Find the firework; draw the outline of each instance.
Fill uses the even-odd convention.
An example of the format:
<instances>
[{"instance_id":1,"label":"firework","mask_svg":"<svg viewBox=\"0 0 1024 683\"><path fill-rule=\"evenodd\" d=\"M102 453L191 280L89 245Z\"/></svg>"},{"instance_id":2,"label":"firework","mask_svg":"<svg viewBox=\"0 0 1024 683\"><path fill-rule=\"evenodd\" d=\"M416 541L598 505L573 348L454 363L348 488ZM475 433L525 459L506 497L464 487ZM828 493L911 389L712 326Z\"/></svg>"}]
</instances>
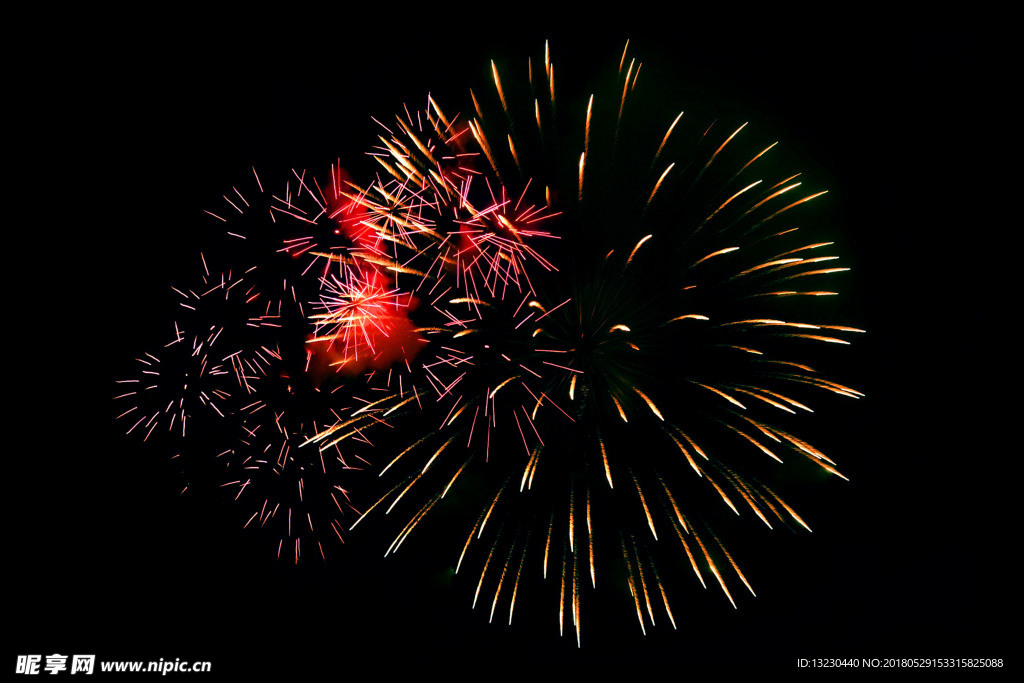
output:
<instances>
[{"instance_id":1,"label":"firework","mask_svg":"<svg viewBox=\"0 0 1024 683\"><path fill-rule=\"evenodd\" d=\"M275 528L280 557L326 556L323 541L376 515L401 521L385 552L394 553L441 508L469 509L452 561L456 573L472 575L473 604L510 621L526 595L549 595L560 631L581 642L586 598L601 588L630 605L643 632L657 622L675 623L681 573L705 587L716 586L734 607L739 587L755 592L724 542L735 516L754 518L768 527L810 528L779 493L782 472L815 470L842 477L835 461L797 434L800 419L823 393L858 398L860 393L817 372L825 348L846 345L859 330L834 320L829 308L844 272L830 240L809 233L807 211L824 192L771 164L773 144L758 144L744 125L690 124L678 111L661 116L646 101L640 66L627 49L590 96L563 99L555 88L555 68L546 49L522 71L491 64L488 86L473 90L462 114L444 109L430 96L423 111L405 111L386 123L370 154L381 167L369 182L355 181L337 163L322 177L295 170L270 193L257 172L208 215L232 246L223 251L232 268L213 276L205 266L202 287L177 291L186 315L166 353L140 356L141 372L118 396L128 433L178 433L202 416L221 422L234 441L209 455L221 467L223 490L250 509L245 525ZM349 469L378 468L383 491L360 512L343 482Z\"/></svg>"},{"instance_id":2,"label":"firework","mask_svg":"<svg viewBox=\"0 0 1024 683\"><path fill-rule=\"evenodd\" d=\"M235 392L247 389L248 378L260 357L257 349L253 354L254 331L277 326L277 314L270 303L264 308L260 289L246 276L253 271L236 275L230 272L211 273L205 258L201 256L203 272L199 281L194 287L172 287L176 300L176 317L173 338L156 352L147 352L138 358L139 372L138 377L117 382L126 390L115 395L115 400L128 407L116 417L127 425L127 433L141 432L146 440L157 430L179 431L186 438L190 422L198 415L215 415L222 418L231 410L230 403Z\"/></svg>"},{"instance_id":3,"label":"firework","mask_svg":"<svg viewBox=\"0 0 1024 683\"><path fill-rule=\"evenodd\" d=\"M496 418L491 419L496 392L509 382L505 372L474 373L470 368L498 364L518 372L538 373L522 364L518 348L532 349L535 327L523 326L544 308L535 298L528 271L554 272L554 267L533 244L553 236L542 227L555 214L528 200L529 181L513 193L485 168L485 155L466 148L472 126L447 117L431 98L424 112L397 117L391 138L381 138L383 145L372 153L388 173L365 188L344 195L364 212L355 246L335 258L340 274L326 277L320 312L314 317L321 332L313 341L341 350L335 365L342 371L371 369L367 382L377 375L386 378L374 386L384 393L358 411L355 417L320 433L309 442L329 446L356 433L353 425L425 411L445 410L444 424L468 431L470 447L477 427L485 445ZM523 387L522 381L506 391L506 396Z\"/></svg>"},{"instance_id":4,"label":"firework","mask_svg":"<svg viewBox=\"0 0 1024 683\"><path fill-rule=\"evenodd\" d=\"M381 126L390 137L380 136L381 144L370 153L386 171L360 195L351 197L370 215L365 224L373 228L379 242L389 244L395 263L388 268L420 277L416 290L429 278L432 291L459 290L467 298L503 299L512 293L531 289L528 264L534 264L549 272L554 267L539 254L536 244L554 237L543 227L554 215L543 203L531 198L529 181L518 186L505 182L487 166L487 148L477 146L478 129L458 116L449 118L431 97L423 112L396 117L393 127Z\"/></svg>"},{"instance_id":5,"label":"firework","mask_svg":"<svg viewBox=\"0 0 1024 683\"><path fill-rule=\"evenodd\" d=\"M638 86L640 65L625 51L611 80L575 106L558 98L548 51L517 79L491 64L491 85L471 93L472 115L461 127L431 100L424 116L398 118L398 130L375 151L388 175L361 195L379 233L391 243L392 269L420 278L413 291L444 289L424 311L444 319L422 355L415 405L398 393L375 410L400 416L399 405L426 412L431 428L415 434L383 467L388 492L366 511L403 515L405 520L387 552L394 552L451 491L477 502L479 513L467 522L456 572L473 572L473 606L486 604L492 620L500 607L511 619L526 576L542 576L557 605L559 628L581 638L584 596L603 582L618 581L644 631L657 620L675 624L672 606L676 588L665 578L685 569L705 586L716 585L734 607L736 585L754 591L714 529L721 514L749 516L768 526L808 527L773 487L782 466L800 471L802 462L841 477L834 461L792 431L817 392L858 398L859 392L819 374L808 359L820 357L815 345L846 345L858 329L803 315L829 313L816 303L834 296L841 268L829 242L815 238L795 222L823 191L805 191L799 174L777 174L766 161L774 145L746 146L744 125L686 127L675 113L660 120L649 117ZM469 184L486 188L487 208L477 209L467 198ZM528 241L515 239L533 216L543 220ZM311 445L333 443L334 427L309 440Z\"/></svg>"},{"instance_id":6,"label":"firework","mask_svg":"<svg viewBox=\"0 0 1024 683\"><path fill-rule=\"evenodd\" d=\"M327 283L337 252L354 244L344 229L355 222L338 203L335 188L346 187L341 167L331 167L325 193L311 174L293 170L271 191L254 168L249 179L222 196L223 205L205 212L221 240L211 240L213 256L201 253L202 274L192 286L173 286L174 338L166 345L139 356L137 376L117 382L118 420L129 434L140 434L144 441L169 440L187 478L217 481L227 496L245 509L244 526L272 529L277 535L276 553L298 562L308 551L325 558L324 537L342 539L342 516L354 513L342 483L348 470L359 469L356 440L344 454L339 447L317 452L295 447L352 406L338 402L341 376L312 338L317 328L306 319L337 292ZM231 264L219 270L211 270L210 263Z\"/></svg>"},{"instance_id":7,"label":"firework","mask_svg":"<svg viewBox=\"0 0 1024 683\"><path fill-rule=\"evenodd\" d=\"M325 537L344 543L345 517L358 515L343 484L348 472L364 468L366 461L358 454L359 440L348 442L345 452L338 446L320 451L298 448L308 437L338 419L338 410L345 410L330 393L315 385L302 360L301 348L284 353L279 349L270 349L266 363L248 383L250 391L232 416L231 427L237 435L235 442L215 456L223 471L221 486L234 500L248 509L243 526L273 529L278 539L276 548L278 557L286 555L297 564L306 552L311 552L326 560Z\"/></svg>"}]
</instances>

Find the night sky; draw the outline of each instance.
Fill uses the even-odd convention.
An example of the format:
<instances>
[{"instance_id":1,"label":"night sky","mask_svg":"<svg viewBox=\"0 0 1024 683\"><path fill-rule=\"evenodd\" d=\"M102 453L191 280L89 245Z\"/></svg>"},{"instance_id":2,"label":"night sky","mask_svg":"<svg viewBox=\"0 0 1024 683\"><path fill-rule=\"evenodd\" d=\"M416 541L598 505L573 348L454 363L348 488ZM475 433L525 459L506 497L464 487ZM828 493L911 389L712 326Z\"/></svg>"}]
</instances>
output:
<instances>
[{"instance_id":1,"label":"night sky","mask_svg":"<svg viewBox=\"0 0 1024 683\"><path fill-rule=\"evenodd\" d=\"M987 255L1005 225L987 213L985 194L995 168L974 149L987 148L984 35L952 21L931 25L891 17L775 18L731 24L722 17L635 20L593 29L507 9L461 16L421 8L423 16L394 20L371 15L256 17L130 18L123 33L110 27L122 17L92 16L62 28L30 79L32 201L9 253L15 261L7 344L11 345L5 481L8 494L5 614L14 631L6 667L20 654L95 653L99 659L211 659L215 674L234 676L259 672L343 678L396 669L410 673L447 672L458 679L543 669L560 676L630 667L675 679L706 672L794 673L799 657L1010 657L1009 635L999 623L1010 598L1005 506L1006 466L1020 450L1003 442L1009 429L993 392L1006 377L992 316L1012 309L994 302ZM595 60L616 61L626 38L664 89L665 110L721 111L775 135L807 174L830 189L825 209L852 272L840 303L849 324L869 331L840 353L830 375L867 393L862 401L831 401L807 426L850 478L788 491L815 533L770 532L747 522L749 543L736 545L759 598L744 597L734 611L720 594L680 580L676 631L663 627L642 638L631 608L607 607L585 627L583 649L558 636L553 604L539 603L510 629L469 608L475 581L446 577L453 558L449 535L428 529L396 557L384 559L381 539L353 533L349 547L333 546L330 563L276 561L271 537L242 530L237 513L221 501L178 495L184 480L162 450L143 448L113 423L115 380L133 371L133 358L165 339L170 284L194 274L209 226L202 213L251 168L325 168L337 159L358 171L378 133L370 117L390 117L404 102L420 105L427 92L461 103L469 86L489 79L489 59L524 61L549 39L562 83Z\"/></svg>"}]
</instances>

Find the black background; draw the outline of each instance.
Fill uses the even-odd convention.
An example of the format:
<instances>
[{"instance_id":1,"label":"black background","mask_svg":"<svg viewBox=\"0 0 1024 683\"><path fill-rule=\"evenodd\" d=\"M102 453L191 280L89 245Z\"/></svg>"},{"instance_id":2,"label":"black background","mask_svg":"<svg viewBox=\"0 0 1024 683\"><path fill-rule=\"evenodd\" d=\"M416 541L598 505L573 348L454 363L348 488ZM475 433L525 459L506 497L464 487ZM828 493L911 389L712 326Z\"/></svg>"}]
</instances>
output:
<instances>
[{"instance_id":1,"label":"black background","mask_svg":"<svg viewBox=\"0 0 1024 683\"><path fill-rule=\"evenodd\" d=\"M394 671L448 673L457 679L533 670L558 674L627 668L679 678L699 672L795 672L798 657L1010 657L1009 634L999 623L1012 594L1006 553L1013 543L1001 493L1020 447L1005 445L999 381L997 313L989 254L1005 226L988 214L990 93L980 78L992 68L983 55L985 34L950 18L922 20L873 14L843 16L639 15L593 28L591 14L560 18L512 7L422 8L410 15L394 10L325 14L276 8L271 16L75 16L26 51L27 187L8 250L12 264L9 374L4 480L8 496L5 613L14 633L11 655L96 653L99 659L211 659L215 673L233 677L262 671L339 678ZM830 192L827 211L842 235L844 258L855 270L843 302L851 324L866 328L839 375L869 396L858 404L835 406L816 426L851 482L809 493L800 508L816 533L756 540L743 565L760 593L734 611L720 596L682 595L677 633L663 627L644 639L628 610L599 617L581 649L558 636L554 612L545 627L488 625L484 613L469 610L471 586L443 579L450 553L437 557L428 539L392 560L371 537L338 551L328 565L276 562L269 538L240 531L237 518L211 503L181 497L174 467L112 425L114 384L138 354L163 337L168 283L194 272L208 208L251 167L323 168L337 158L359 160L376 135L372 121L432 92L462 97L467 85L487 80L489 59L524 60L550 39L559 77L571 80L573 65L616 61L626 37L647 66L667 74L665 98L676 110L692 103L741 115L776 136Z\"/></svg>"}]
</instances>

